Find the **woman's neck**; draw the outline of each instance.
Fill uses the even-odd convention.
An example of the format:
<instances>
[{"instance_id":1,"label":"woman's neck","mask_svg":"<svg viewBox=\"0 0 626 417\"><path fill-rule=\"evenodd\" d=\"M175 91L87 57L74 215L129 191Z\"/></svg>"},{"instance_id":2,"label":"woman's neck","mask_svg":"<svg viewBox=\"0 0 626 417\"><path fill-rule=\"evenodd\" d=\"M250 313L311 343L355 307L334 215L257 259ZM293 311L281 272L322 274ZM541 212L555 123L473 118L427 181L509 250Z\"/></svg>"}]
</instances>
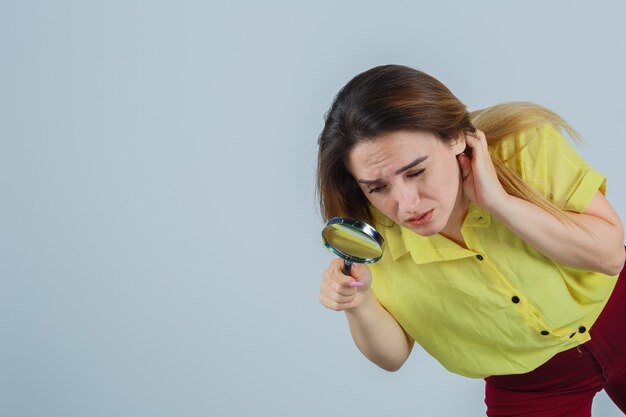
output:
<instances>
[{"instance_id":1,"label":"woman's neck","mask_svg":"<svg viewBox=\"0 0 626 417\"><path fill-rule=\"evenodd\" d=\"M468 211L470 200L466 197L461 189L458 196L453 210L445 227L441 230L440 234L467 249L464 239L461 232L462 226Z\"/></svg>"}]
</instances>

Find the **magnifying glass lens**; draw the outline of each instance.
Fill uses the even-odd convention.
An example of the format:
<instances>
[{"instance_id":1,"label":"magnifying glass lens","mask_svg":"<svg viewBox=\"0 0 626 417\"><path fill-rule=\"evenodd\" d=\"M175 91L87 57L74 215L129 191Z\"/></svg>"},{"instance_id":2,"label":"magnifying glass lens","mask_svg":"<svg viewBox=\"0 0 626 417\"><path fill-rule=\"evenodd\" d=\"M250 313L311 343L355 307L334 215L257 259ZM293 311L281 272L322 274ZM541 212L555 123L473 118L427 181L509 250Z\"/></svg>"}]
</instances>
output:
<instances>
[{"instance_id":1,"label":"magnifying glass lens","mask_svg":"<svg viewBox=\"0 0 626 417\"><path fill-rule=\"evenodd\" d=\"M347 218L335 217L327 222L322 232L322 236L324 244L330 251L344 260L344 274L349 275L351 264L354 262L366 264L376 262L382 257L384 240L380 234L370 225L361 221Z\"/></svg>"},{"instance_id":2,"label":"magnifying glass lens","mask_svg":"<svg viewBox=\"0 0 626 417\"><path fill-rule=\"evenodd\" d=\"M342 224L335 224L324 229L323 233L325 241L329 244L336 250L351 258L357 258L364 259L377 258L382 255L382 249L376 240L358 230Z\"/></svg>"}]
</instances>

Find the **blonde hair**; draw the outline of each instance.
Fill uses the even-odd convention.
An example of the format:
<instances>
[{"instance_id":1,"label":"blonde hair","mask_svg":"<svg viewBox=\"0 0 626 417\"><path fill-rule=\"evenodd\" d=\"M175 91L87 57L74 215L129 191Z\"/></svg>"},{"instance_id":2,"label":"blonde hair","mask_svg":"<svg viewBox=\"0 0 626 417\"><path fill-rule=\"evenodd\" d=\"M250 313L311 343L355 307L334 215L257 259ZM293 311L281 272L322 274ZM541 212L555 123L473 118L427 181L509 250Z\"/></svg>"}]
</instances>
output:
<instances>
[{"instance_id":1,"label":"blonde hair","mask_svg":"<svg viewBox=\"0 0 626 417\"><path fill-rule=\"evenodd\" d=\"M499 143L505 137L518 134L525 130L551 124L558 128L563 130L577 143L582 142L582 138L576 130L560 116L552 111L539 105L527 102L511 102L500 104L483 109L470 112L470 120L475 127L485 133L489 147L491 148ZM508 194L525 200L540 207L562 221L571 222L587 230L585 226L566 214L563 208L548 200L527 184L517 173L506 166L504 161L499 159L492 154L492 159L499 181Z\"/></svg>"}]
</instances>

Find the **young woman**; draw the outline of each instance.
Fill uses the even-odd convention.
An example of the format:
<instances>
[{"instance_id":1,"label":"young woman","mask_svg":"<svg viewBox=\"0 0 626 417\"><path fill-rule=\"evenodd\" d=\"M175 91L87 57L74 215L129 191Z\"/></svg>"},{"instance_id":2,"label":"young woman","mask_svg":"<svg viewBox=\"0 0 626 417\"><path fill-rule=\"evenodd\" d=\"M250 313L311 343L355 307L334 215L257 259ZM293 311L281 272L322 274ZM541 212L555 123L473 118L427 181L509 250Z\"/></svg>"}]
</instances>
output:
<instances>
[{"instance_id":1,"label":"young woman","mask_svg":"<svg viewBox=\"0 0 626 417\"><path fill-rule=\"evenodd\" d=\"M342 260L333 260L323 274L319 301L328 308L345 312L355 344L368 359L390 372L401 368L416 341L452 373L486 380L487 415L590 416L593 396L603 388L623 412L626 412L626 282L623 224L605 197L605 178L586 164L561 134L562 128L575 138L577 133L561 118L547 109L528 103L503 104L471 113L443 84L425 73L403 66L392 65L377 67L360 74L341 89L326 116L324 129L320 135L317 180L323 217L346 216L372 223L386 240L385 255L376 265L353 265L350 276L342 275Z\"/></svg>"}]
</instances>

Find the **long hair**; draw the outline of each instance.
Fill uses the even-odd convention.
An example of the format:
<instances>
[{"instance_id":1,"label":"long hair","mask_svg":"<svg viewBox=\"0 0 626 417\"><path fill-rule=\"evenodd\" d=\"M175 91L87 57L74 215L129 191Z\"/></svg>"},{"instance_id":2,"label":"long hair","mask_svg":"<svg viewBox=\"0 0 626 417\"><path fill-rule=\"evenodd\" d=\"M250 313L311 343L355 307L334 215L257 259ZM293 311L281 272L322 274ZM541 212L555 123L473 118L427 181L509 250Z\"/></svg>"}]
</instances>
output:
<instances>
[{"instance_id":1,"label":"long hair","mask_svg":"<svg viewBox=\"0 0 626 417\"><path fill-rule=\"evenodd\" d=\"M374 225L374 220L366 197L347 168L348 153L360 142L373 140L380 135L399 130L427 131L436 135L444 142L452 141L459 133L473 132L478 129L484 132L490 147L496 144L506 136L549 123L566 130L576 140L578 135L565 120L546 108L531 103L519 102L502 104L469 113L465 105L453 95L447 87L430 75L409 67L397 65L386 65L373 68L358 75L348 82L338 93L325 117L325 125L318 139L317 188L321 212L325 220L338 216L357 218ZM559 207L546 199L525 183L523 179L492 154L492 158L499 180L507 193L538 205L564 221L573 221Z\"/></svg>"}]
</instances>

